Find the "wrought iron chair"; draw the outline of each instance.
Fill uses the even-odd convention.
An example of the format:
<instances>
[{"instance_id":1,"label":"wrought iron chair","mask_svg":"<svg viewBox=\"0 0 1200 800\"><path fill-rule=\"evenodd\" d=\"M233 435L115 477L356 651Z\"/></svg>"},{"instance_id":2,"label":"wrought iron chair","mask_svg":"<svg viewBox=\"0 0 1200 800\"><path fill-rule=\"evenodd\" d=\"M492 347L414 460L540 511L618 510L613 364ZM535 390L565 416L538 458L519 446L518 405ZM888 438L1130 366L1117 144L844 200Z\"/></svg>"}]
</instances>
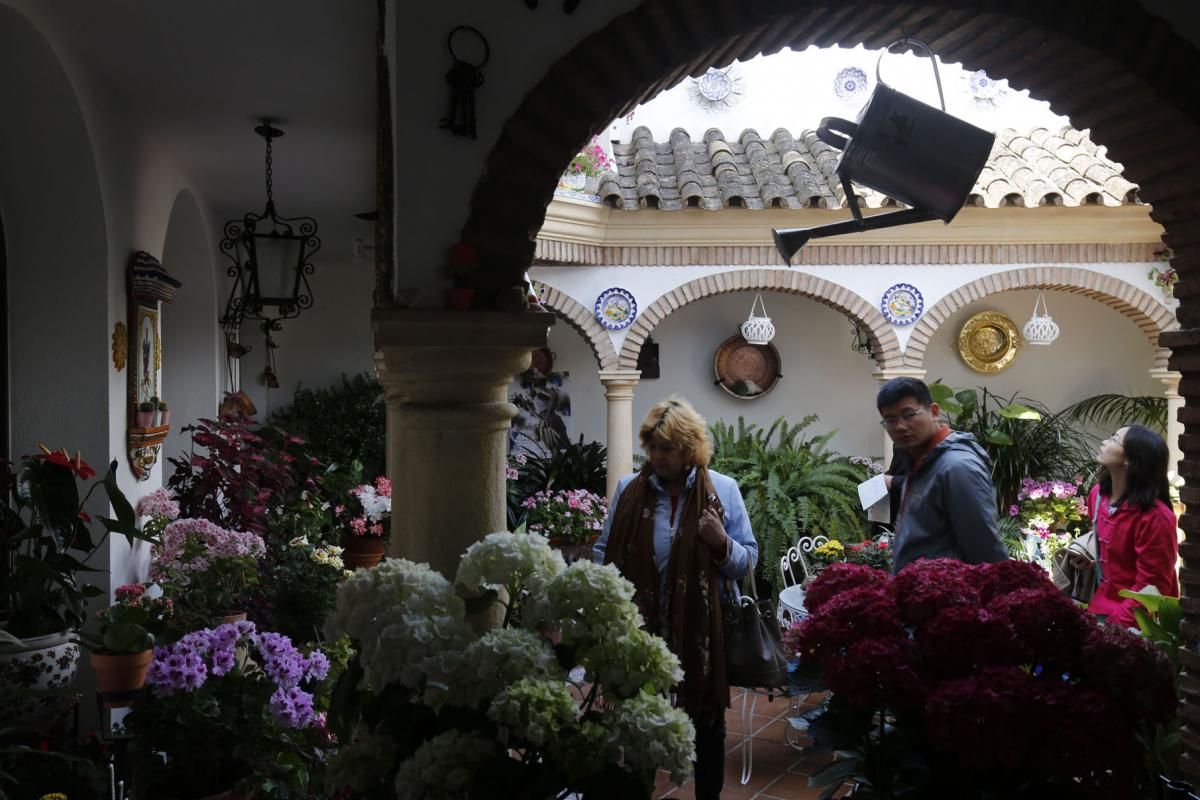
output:
<instances>
[{"instance_id":1,"label":"wrought iron chair","mask_svg":"<svg viewBox=\"0 0 1200 800\"><path fill-rule=\"evenodd\" d=\"M778 604L777 615L781 628L785 629L804 614L802 602L803 592L799 587L816 572L810 561L810 557L814 550L829 541L826 535L803 536L785 552L780 561L781 579L781 591Z\"/></svg>"}]
</instances>

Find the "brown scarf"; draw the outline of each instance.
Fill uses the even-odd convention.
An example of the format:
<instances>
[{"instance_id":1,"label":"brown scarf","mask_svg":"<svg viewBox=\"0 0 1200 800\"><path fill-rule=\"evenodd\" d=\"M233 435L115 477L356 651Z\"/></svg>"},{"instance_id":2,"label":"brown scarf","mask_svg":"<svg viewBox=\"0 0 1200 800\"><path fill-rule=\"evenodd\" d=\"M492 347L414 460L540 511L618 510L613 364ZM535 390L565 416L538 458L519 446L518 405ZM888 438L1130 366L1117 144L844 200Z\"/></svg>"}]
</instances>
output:
<instances>
[{"instance_id":1,"label":"brown scarf","mask_svg":"<svg viewBox=\"0 0 1200 800\"><path fill-rule=\"evenodd\" d=\"M685 675L678 692L681 706L692 715L729 707L729 689L726 677L720 595L721 580L708 546L699 538L698 525L706 498L714 492L706 467L698 467L693 487L684 500L678 531L668 561L664 620L659 619L660 582L654 558L654 520L657 497L650 480L651 470L648 464L622 493L615 510L606 551L605 563L612 563L635 587L635 600L650 632L664 633L670 649L680 658Z\"/></svg>"}]
</instances>

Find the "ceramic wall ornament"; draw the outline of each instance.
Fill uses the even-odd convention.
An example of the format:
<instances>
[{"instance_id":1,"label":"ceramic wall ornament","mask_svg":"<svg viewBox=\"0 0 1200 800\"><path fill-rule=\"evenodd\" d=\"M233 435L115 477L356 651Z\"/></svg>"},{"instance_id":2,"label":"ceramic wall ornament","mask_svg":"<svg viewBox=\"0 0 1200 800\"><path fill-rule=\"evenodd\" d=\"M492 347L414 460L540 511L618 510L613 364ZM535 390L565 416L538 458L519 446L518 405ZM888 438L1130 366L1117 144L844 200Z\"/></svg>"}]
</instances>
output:
<instances>
[{"instance_id":1,"label":"ceramic wall ornament","mask_svg":"<svg viewBox=\"0 0 1200 800\"><path fill-rule=\"evenodd\" d=\"M128 406L127 443L129 464L134 477L140 481L148 480L170 430L169 424L159 423L160 402L164 395L161 379L162 366L161 305L172 302L175 291L183 285L170 274L156 258L143 251L137 251L127 273L129 297L129 327L126 335L127 357L129 367L127 384ZM150 411L141 411L144 404Z\"/></svg>"},{"instance_id":2,"label":"ceramic wall ornament","mask_svg":"<svg viewBox=\"0 0 1200 800\"><path fill-rule=\"evenodd\" d=\"M900 283L892 286L884 292L881 303L881 311L886 320L893 325L904 326L914 324L920 317L923 312L924 301L920 291L910 284Z\"/></svg>"},{"instance_id":3,"label":"ceramic wall ornament","mask_svg":"<svg viewBox=\"0 0 1200 800\"><path fill-rule=\"evenodd\" d=\"M996 109L1006 99L1009 92L1006 80L995 80L991 78L982 69L968 74L968 91L978 109L988 111Z\"/></svg>"},{"instance_id":4,"label":"ceramic wall ornament","mask_svg":"<svg viewBox=\"0 0 1200 800\"><path fill-rule=\"evenodd\" d=\"M963 325L958 338L958 350L965 363L974 371L986 374L994 374L1002 371L1012 364L1021 345L1021 338L1015 323L1001 312L985 311L974 315Z\"/></svg>"},{"instance_id":5,"label":"ceramic wall ornament","mask_svg":"<svg viewBox=\"0 0 1200 800\"><path fill-rule=\"evenodd\" d=\"M777 349L771 344L751 344L740 333L725 340L714 355L714 383L731 396L744 400L755 399L764 395L774 388L781 376L781 360Z\"/></svg>"},{"instance_id":6,"label":"ceramic wall ornament","mask_svg":"<svg viewBox=\"0 0 1200 800\"><path fill-rule=\"evenodd\" d=\"M709 68L707 72L699 78L692 79L689 85L689 95L696 105L708 111L720 112L728 110L740 102L744 94L744 79L732 64L724 69Z\"/></svg>"},{"instance_id":7,"label":"ceramic wall ornament","mask_svg":"<svg viewBox=\"0 0 1200 800\"><path fill-rule=\"evenodd\" d=\"M837 74L834 81L834 92L839 99L848 104L852 104L865 98L868 90L869 80L864 70L855 66L851 66L842 69Z\"/></svg>"},{"instance_id":8,"label":"ceramic wall ornament","mask_svg":"<svg viewBox=\"0 0 1200 800\"><path fill-rule=\"evenodd\" d=\"M625 289L615 287L606 290L599 295L595 303L594 310L596 318L602 326L611 331L623 330L631 325L637 316L637 305L634 296Z\"/></svg>"},{"instance_id":9,"label":"ceramic wall ornament","mask_svg":"<svg viewBox=\"0 0 1200 800\"><path fill-rule=\"evenodd\" d=\"M123 321L118 321L115 325L111 340L112 342L112 358L114 366L117 371L123 371L126 365L128 350L128 340L127 327Z\"/></svg>"}]
</instances>

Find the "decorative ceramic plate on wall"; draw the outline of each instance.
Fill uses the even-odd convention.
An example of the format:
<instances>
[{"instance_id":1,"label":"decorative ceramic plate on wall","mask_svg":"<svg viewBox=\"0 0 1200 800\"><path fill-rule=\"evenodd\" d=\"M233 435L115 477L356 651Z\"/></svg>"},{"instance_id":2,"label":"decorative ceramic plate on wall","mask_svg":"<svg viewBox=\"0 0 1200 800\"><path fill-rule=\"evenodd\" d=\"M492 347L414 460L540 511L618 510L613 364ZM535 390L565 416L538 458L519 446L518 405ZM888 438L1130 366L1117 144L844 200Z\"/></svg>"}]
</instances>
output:
<instances>
[{"instance_id":1,"label":"decorative ceramic plate on wall","mask_svg":"<svg viewBox=\"0 0 1200 800\"><path fill-rule=\"evenodd\" d=\"M779 353L773 345L754 345L747 342L739 333L724 341L714 356L714 369L715 383L729 394L740 399L754 399L768 393L777 383L781 375Z\"/></svg>"},{"instance_id":2,"label":"decorative ceramic plate on wall","mask_svg":"<svg viewBox=\"0 0 1200 800\"><path fill-rule=\"evenodd\" d=\"M631 293L621 288L610 288L599 295L595 303L594 312L597 319L604 328L615 331L622 330L632 324L637 314L637 307L635 299Z\"/></svg>"},{"instance_id":3,"label":"decorative ceramic plate on wall","mask_svg":"<svg viewBox=\"0 0 1200 800\"><path fill-rule=\"evenodd\" d=\"M1000 372L1012 364L1021 345L1021 340L1017 327L1013 321L1000 312L986 311L975 314L963 325L958 338L958 349L965 363L976 372L991 374Z\"/></svg>"},{"instance_id":4,"label":"decorative ceramic plate on wall","mask_svg":"<svg viewBox=\"0 0 1200 800\"><path fill-rule=\"evenodd\" d=\"M912 285L902 283L894 285L885 291L881 304L881 311L886 320L891 324L901 326L913 324L917 321L923 312L923 298L920 292Z\"/></svg>"}]
</instances>

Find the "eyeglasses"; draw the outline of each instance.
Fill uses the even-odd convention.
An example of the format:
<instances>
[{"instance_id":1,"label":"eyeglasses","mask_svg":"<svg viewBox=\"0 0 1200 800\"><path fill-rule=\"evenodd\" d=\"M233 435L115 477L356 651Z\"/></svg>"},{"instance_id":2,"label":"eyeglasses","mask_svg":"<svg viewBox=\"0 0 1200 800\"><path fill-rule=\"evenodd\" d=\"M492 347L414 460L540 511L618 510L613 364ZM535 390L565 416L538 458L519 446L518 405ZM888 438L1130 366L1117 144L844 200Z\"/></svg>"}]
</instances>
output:
<instances>
[{"instance_id":1,"label":"eyeglasses","mask_svg":"<svg viewBox=\"0 0 1200 800\"><path fill-rule=\"evenodd\" d=\"M909 423L920 414L930 409L922 407L918 409L907 411L895 417L885 417L879 421L880 426L888 429L893 428L902 423Z\"/></svg>"}]
</instances>

